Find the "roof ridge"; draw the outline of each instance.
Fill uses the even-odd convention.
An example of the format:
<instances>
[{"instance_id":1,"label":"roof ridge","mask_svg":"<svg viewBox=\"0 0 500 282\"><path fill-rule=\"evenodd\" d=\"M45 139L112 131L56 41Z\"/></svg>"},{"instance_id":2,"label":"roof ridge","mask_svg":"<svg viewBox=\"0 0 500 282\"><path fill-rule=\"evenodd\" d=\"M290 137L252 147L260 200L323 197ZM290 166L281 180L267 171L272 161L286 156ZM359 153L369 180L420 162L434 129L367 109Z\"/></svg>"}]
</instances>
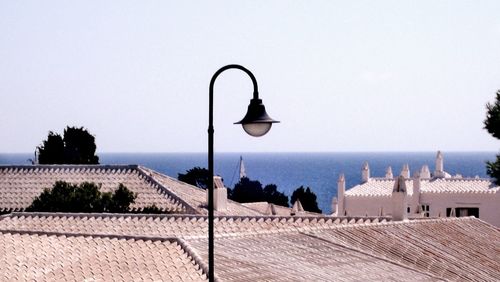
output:
<instances>
[{"instance_id":1,"label":"roof ridge","mask_svg":"<svg viewBox=\"0 0 500 282\"><path fill-rule=\"evenodd\" d=\"M261 220L282 221L290 221L293 223L304 221L327 221L329 220L333 222L338 221L338 224L349 225L358 224L361 219L365 224L365 221L370 221L370 223L379 222L390 221L392 217L368 216L357 216L335 217L327 215L312 215L305 214L301 215L290 216L284 215L218 215L214 216L214 219L219 222L240 221L257 221ZM166 218L168 219L173 218L177 220L200 220L207 221L208 217L207 215L195 214L148 214L126 213L69 213L47 212L15 212L0 216L0 221L9 218L22 217L33 218L38 217L43 218L47 218L51 217L56 218L125 218L123 219L130 218L139 219L144 218L161 219Z\"/></svg>"},{"instance_id":2,"label":"roof ridge","mask_svg":"<svg viewBox=\"0 0 500 282\"><path fill-rule=\"evenodd\" d=\"M200 214L200 213L196 208L192 206L167 187L154 178L152 174L147 172L144 167L141 166L137 166L137 171L143 176L156 185L164 192L183 205L191 212L192 212L196 214ZM149 170L153 173L159 173L151 169L146 169Z\"/></svg>"},{"instance_id":3,"label":"roof ridge","mask_svg":"<svg viewBox=\"0 0 500 282\"><path fill-rule=\"evenodd\" d=\"M208 277L208 265L204 263L203 259L201 257L196 251L196 250L189 245L185 240L181 238L177 238L177 242L186 253L196 265L198 265L204 274ZM216 274L214 274L215 278L214 281L220 281L220 280Z\"/></svg>"},{"instance_id":4,"label":"roof ridge","mask_svg":"<svg viewBox=\"0 0 500 282\"><path fill-rule=\"evenodd\" d=\"M60 212L14 212L0 216L0 220L10 217L55 217L60 218L69 217L86 218L84 217L99 218L128 218L126 217L135 218L140 218L144 217L151 218L162 218L166 217L181 218L190 218L188 219L207 217L203 215L193 214L152 214L130 213L82 213Z\"/></svg>"},{"instance_id":5,"label":"roof ridge","mask_svg":"<svg viewBox=\"0 0 500 282\"><path fill-rule=\"evenodd\" d=\"M44 231L23 230L9 229L0 229L0 233L8 234L22 234L43 236L44 235L50 236L65 237L89 237L98 238L121 239L130 240L153 241L166 241L171 242L178 241L178 237L168 236L164 237L158 236L132 235L126 235L110 234L90 233L66 232Z\"/></svg>"},{"instance_id":6,"label":"roof ridge","mask_svg":"<svg viewBox=\"0 0 500 282\"><path fill-rule=\"evenodd\" d=\"M169 180L183 185L187 185L194 189L198 190L201 192L205 193L206 190L196 186L179 180L171 176L161 173L149 168L143 166L139 166L138 170L142 170L147 175L148 175L147 171L151 171L153 173L160 175L160 176ZM255 212L256 211L246 206L241 203L235 201L228 198L227 200L229 204L230 203L239 205L240 207L249 211L253 211ZM196 213L198 214L202 214L195 208L194 208ZM170 192L178 197L175 193L175 192L169 190ZM203 206L200 207L204 209L206 208L206 203L203 208ZM157 181L160 185L161 185L161 181ZM154 179L153 175L151 177ZM188 204L191 208L192 206Z\"/></svg>"},{"instance_id":7,"label":"roof ridge","mask_svg":"<svg viewBox=\"0 0 500 282\"><path fill-rule=\"evenodd\" d=\"M484 181L491 182L492 180L491 178L483 177L474 177L467 176L463 177L458 177L444 178L440 178L436 177L428 179L426 180L437 181Z\"/></svg>"},{"instance_id":8,"label":"roof ridge","mask_svg":"<svg viewBox=\"0 0 500 282\"><path fill-rule=\"evenodd\" d=\"M451 176L453 177L442 178L438 177L425 178L421 178L421 180L430 181L437 181L435 180L442 181L490 181L491 183L492 179L491 178L483 177L464 176L460 177L455 177ZM396 178L389 178L381 176L382 177L370 177L370 180L379 181L395 181ZM406 181L411 181L415 178L405 178ZM356 186L361 185L365 183L361 183L357 185L354 186Z\"/></svg>"},{"instance_id":9,"label":"roof ridge","mask_svg":"<svg viewBox=\"0 0 500 282\"><path fill-rule=\"evenodd\" d=\"M136 169L140 166L136 164L55 164L21 165L6 165L0 164L0 170L7 169L37 169L64 168L62 169L69 168L91 168L112 169Z\"/></svg>"}]
</instances>

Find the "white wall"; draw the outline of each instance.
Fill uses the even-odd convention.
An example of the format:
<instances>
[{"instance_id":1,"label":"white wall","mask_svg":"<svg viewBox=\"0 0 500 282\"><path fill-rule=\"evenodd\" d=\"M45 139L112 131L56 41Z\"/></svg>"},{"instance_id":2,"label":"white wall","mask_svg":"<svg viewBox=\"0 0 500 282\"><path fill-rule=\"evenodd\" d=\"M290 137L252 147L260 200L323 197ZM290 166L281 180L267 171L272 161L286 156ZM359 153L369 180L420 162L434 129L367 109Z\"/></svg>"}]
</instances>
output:
<instances>
[{"instance_id":1,"label":"white wall","mask_svg":"<svg viewBox=\"0 0 500 282\"><path fill-rule=\"evenodd\" d=\"M500 194L482 193L421 193L420 198L420 205L425 204L429 205L430 213L430 217L446 216L446 208L467 207L479 207L479 218L484 221L500 228ZM383 207L383 215L390 216L392 211L391 196L345 196L345 208L348 216L379 216L380 208ZM411 209L411 216L420 216L415 214L416 210L412 204ZM407 201L410 205L412 197L408 197Z\"/></svg>"},{"instance_id":2,"label":"white wall","mask_svg":"<svg viewBox=\"0 0 500 282\"><path fill-rule=\"evenodd\" d=\"M437 217L440 213L442 217L446 217L446 208L467 207L479 207L479 217L480 219L498 227L500 227L500 194L478 193L442 193L438 194L432 193L421 193L420 204L429 204L430 217Z\"/></svg>"},{"instance_id":3,"label":"white wall","mask_svg":"<svg viewBox=\"0 0 500 282\"><path fill-rule=\"evenodd\" d=\"M349 196L345 196L344 201L344 207L347 212L347 216L366 216L364 215L373 216L379 216L380 208L383 207L383 215L390 215L392 211L391 196L354 196L356 197Z\"/></svg>"}]
</instances>

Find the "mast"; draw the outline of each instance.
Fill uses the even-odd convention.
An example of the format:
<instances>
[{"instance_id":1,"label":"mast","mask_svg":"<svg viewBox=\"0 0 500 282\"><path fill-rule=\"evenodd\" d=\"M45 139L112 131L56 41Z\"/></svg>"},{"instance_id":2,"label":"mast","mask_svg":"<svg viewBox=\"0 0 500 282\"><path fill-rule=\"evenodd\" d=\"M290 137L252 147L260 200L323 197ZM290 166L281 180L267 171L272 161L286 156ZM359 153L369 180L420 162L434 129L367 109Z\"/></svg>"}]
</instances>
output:
<instances>
[{"instance_id":1,"label":"mast","mask_svg":"<svg viewBox=\"0 0 500 282\"><path fill-rule=\"evenodd\" d=\"M241 155L240 157L239 174L239 176L240 180L245 177L247 177L245 168L242 157Z\"/></svg>"}]
</instances>

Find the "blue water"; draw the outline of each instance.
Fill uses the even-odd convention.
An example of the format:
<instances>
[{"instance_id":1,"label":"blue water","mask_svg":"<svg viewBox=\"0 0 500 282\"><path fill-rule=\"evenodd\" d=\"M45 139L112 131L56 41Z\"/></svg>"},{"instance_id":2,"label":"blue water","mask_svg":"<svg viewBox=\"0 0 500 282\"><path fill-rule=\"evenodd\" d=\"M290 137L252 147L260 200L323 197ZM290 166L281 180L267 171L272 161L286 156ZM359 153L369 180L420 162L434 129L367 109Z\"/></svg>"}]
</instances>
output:
<instances>
[{"instance_id":1,"label":"blue water","mask_svg":"<svg viewBox=\"0 0 500 282\"><path fill-rule=\"evenodd\" d=\"M326 213L330 213L330 204L332 197L336 196L336 182L340 173L344 173L346 178L346 187L349 188L359 183L361 178L361 167L364 161L369 161L371 176L376 177L384 176L386 167L391 165L394 175L398 175L405 162L409 164L411 172L418 170L426 163L433 172L436 152L400 153L368 153L242 153L248 178L260 181L264 185L272 183L277 185L279 190L289 195L297 188L302 185L310 187L317 194L319 207ZM178 173L183 173L194 166L207 167L207 157L205 153L103 153L99 155L101 164L140 164L176 178ZM452 175L458 174L471 177L477 176L486 177L485 161L495 159L495 152L444 152L444 169ZM233 187L238 177L238 166L240 154L232 153L220 153L215 155L215 172L223 177L226 186ZM0 154L0 164L29 164L30 154Z\"/></svg>"}]
</instances>

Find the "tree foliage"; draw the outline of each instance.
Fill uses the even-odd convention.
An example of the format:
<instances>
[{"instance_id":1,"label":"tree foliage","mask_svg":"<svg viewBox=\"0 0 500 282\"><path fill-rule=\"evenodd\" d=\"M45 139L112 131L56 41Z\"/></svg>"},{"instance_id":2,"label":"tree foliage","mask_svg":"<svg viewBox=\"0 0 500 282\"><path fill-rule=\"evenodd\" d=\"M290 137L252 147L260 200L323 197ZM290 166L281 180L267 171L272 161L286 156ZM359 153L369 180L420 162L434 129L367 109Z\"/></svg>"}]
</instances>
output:
<instances>
[{"instance_id":1,"label":"tree foliage","mask_svg":"<svg viewBox=\"0 0 500 282\"><path fill-rule=\"evenodd\" d=\"M234 189L229 190L228 197L233 200L241 203L256 202L261 202L263 201L287 207L289 206L288 201L288 197L283 193L278 191L276 184L269 184L262 188L262 184L256 180L250 180L249 178L243 177L236 185L235 183Z\"/></svg>"},{"instance_id":2,"label":"tree foliage","mask_svg":"<svg viewBox=\"0 0 500 282\"><path fill-rule=\"evenodd\" d=\"M141 213L148 214L159 214L168 213L170 212L164 211L158 207L154 204L152 204L152 205L144 207L141 212Z\"/></svg>"},{"instance_id":3,"label":"tree foliage","mask_svg":"<svg viewBox=\"0 0 500 282\"><path fill-rule=\"evenodd\" d=\"M137 196L125 186L121 183L120 182L118 189L114 191L114 192L111 196L111 200L108 206L106 207L109 212L120 213L124 213L129 211L129 208L130 204L134 203L135 200Z\"/></svg>"},{"instance_id":4,"label":"tree foliage","mask_svg":"<svg viewBox=\"0 0 500 282\"><path fill-rule=\"evenodd\" d=\"M80 184L73 184L62 181L57 181L51 189L47 188L39 196L35 198L31 205L27 209L27 211L36 212L81 212L85 213L98 212L102 212L121 213L128 212L130 205L136 200L136 195L121 183L113 193L109 192L102 193L99 185L89 182L84 182Z\"/></svg>"},{"instance_id":5,"label":"tree foliage","mask_svg":"<svg viewBox=\"0 0 500 282\"><path fill-rule=\"evenodd\" d=\"M496 161L494 162L487 162L487 174L494 178L495 182L496 185L500 185L500 155L499 153L496 157Z\"/></svg>"},{"instance_id":6,"label":"tree foliage","mask_svg":"<svg viewBox=\"0 0 500 282\"><path fill-rule=\"evenodd\" d=\"M194 168L187 170L185 174L178 173L178 180L182 181L189 184L196 186L203 189L207 189L209 181L209 172L207 169L199 167L194 167Z\"/></svg>"},{"instance_id":7,"label":"tree foliage","mask_svg":"<svg viewBox=\"0 0 500 282\"><path fill-rule=\"evenodd\" d=\"M484 122L484 127L494 138L500 139L500 89L496 93L496 98L494 103L487 103L486 108L487 109L486 118ZM495 179L495 183L500 186L500 154L497 154L495 162L487 162L487 172L491 177Z\"/></svg>"},{"instance_id":8,"label":"tree foliage","mask_svg":"<svg viewBox=\"0 0 500 282\"><path fill-rule=\"evenodd\" d=\"M317 197L314 192L313 193L309 187L305 188L301 186L295 190L292 194L291 199L292 205L296 200L300 200L300 202L305 211L313 212L318 213L322 213L322 211L318 206L317 201Z\"/></svg>"},{"instance_id":9,"label":"tree foliage","mask_svg":"<svg viewBox=\"0 0 500 282\"><path fill-rule=\"evenodd\" d=\"M494 103L487 103L486 107L487 111L486 118L484 122L484 129L485 129L494 137L498 139L500 139L500 90L498 90L496 94L496 98Z\"/></svg>"},{"instance_id":10,"label":"tree foliage","mask_svg":"<svg viewBox=\"0 0 500 282\"><path fill-rule=\"evenodd\" d=\"M68 126L64 131L63 137L60 135L51 131L49 133L47 139L43 141L41 146L37 147L39 162L41 164L99 164L99 158L95 154L96 148L95 137L82 127L78 128Z\"/></svg>"},{"instance_id":11,"label":"tree foliage","mask_svg":"<svg viewBox=\"0 0 500 282\"><path fill-rule=\"evenodd\" d=\"M240 180L229 193L229 198L240 203L257 202L265 201L264 193L263 190L262 185L259 181L251 180L246 177L240 178Z\"/></svg>"},{"instance_id":12,"label":"tree foliage","mask_svg":"<svg viewBox=\"0 0 500 282\"><path fill-rule=\"evenodd\" d=\"M269 184L265 186L263 190L264 196L267 202L276 204L282 206L288 207L289 205L289 201L288 196L287 196L283 193L278 191L276 185L274 184Z\"/></svg>"}]
</instances>

